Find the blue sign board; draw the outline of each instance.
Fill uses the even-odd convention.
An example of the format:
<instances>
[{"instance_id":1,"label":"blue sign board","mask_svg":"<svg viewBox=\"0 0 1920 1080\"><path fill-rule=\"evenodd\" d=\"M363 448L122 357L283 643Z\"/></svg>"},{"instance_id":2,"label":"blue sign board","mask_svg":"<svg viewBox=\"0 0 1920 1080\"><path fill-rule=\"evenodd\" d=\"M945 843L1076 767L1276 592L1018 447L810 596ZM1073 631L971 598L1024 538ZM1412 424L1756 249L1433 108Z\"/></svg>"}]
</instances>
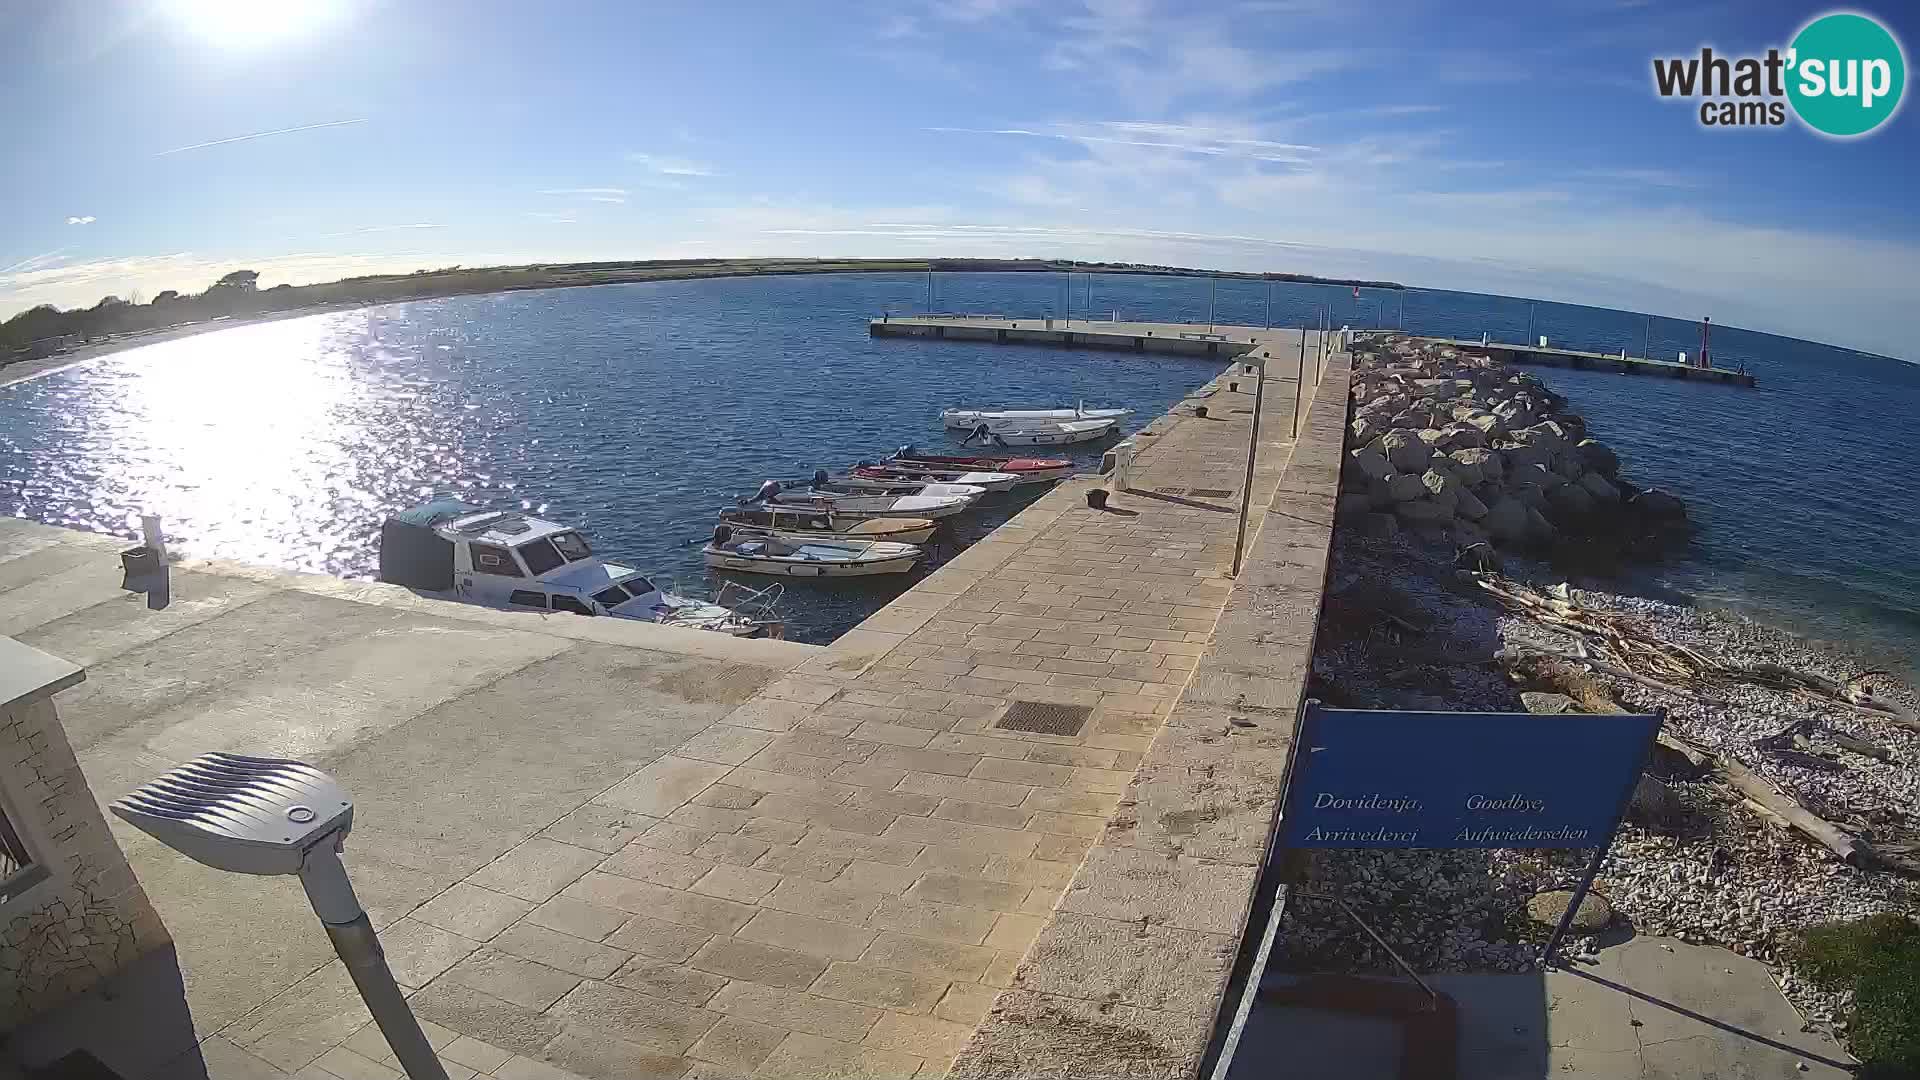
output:
<instances>
[{"instance_id":1,"label":"blue sign board","mask_svg":"<svg viewBox=\"0 0 1920 1080\"><path fill-rule=\"evenodd\" d=\"M1324 709L1310 703L1302 717L1279 842L1288 847L1355 848L1592 848L1609 845L1662 720L1656 715L1411 712Z\"/></svg>"}]
</instances>

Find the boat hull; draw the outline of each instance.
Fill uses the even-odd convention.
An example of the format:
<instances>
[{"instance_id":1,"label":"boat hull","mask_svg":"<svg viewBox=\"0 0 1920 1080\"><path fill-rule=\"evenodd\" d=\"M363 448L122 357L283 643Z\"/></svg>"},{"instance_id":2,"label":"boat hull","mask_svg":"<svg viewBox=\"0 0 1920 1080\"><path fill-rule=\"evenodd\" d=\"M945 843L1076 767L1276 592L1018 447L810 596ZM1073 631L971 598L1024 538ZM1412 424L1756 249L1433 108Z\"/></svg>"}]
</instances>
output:
<instances>
[{"instance_id":1,"label":"boat hull","mask_svg":"<svg viewBox=\"0 0 1920 1080\"><path fill-rule=\"evenodd\" d=\"M970 429L985 424L991 427L1028 425L1037 423L1111 419L1117 421L1122 420L1131 415L1134 410L1122 408L1064 409L1037 410L944 410L941 415L944 427L960 429Z\"/></svg>"},{"instance_id":2,"label":"boat hull","mask_svg":"<svg viewBox=\"0 0 1920 1080\"><path fill-rule=\"evenodd\" d=\"M703 553L707 565L715 569L800 579L863 577L909 572L924 555L920 552L875 559L840 562L811 561L773 557L748 557L714 548L710 545Z\"/></svg>"}]
</instances>

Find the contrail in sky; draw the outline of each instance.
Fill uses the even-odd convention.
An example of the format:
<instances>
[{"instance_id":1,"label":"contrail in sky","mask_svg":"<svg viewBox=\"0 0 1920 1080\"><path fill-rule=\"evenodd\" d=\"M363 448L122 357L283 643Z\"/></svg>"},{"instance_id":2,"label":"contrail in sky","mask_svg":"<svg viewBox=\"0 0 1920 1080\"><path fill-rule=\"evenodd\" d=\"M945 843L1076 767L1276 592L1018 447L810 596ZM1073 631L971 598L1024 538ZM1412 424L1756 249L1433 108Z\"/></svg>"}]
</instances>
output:
<instances>
[{"instance_id":1,"label":"contrail in sky","mask_svg":"<svg viewBox=\"0 0 1920 1080\"><path fill-rule=\"evenodd\" d=\"M356 118L277 129L188 145L159 152L153 156L166 156L188 151L298 132L352 125L367 122L369 118Z\"/></svg>"}]
</instances>

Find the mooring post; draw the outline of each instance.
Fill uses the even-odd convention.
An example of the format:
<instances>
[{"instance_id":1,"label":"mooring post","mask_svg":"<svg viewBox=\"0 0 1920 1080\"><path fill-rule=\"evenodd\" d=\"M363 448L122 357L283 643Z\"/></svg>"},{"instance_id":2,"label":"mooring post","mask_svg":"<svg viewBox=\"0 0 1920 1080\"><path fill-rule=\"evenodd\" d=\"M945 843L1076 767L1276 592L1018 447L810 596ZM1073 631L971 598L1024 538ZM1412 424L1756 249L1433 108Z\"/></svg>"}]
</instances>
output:
<instances>
[{"instance_id":1,"label":"mooring post","mask_svg":"<svg viewBox=\"0 0 1920 1080\"><path fill-rule=\"evenodd\" d=\"M1296 398L1293 411L1292 426L1292 436L1297 440L1298 435L1302 402L1302 389L1304 382L1305 345L1303 332L1300 342L1296 378Z\"/></svg>"},{"instance_id":2,"label":"mooring post","mask_svg":"<svg viewBox=\"0 0 1920 1080\"><path fill-rule=\"evenodd\" d=\"M1263 354L1259 365L1254 393L1255 397L1238 525L1234 558L1230 576L1237 578L1241 568L1257 454L1262 424L1265 367L1269 356Z\"/></svg>"}]
</instances>

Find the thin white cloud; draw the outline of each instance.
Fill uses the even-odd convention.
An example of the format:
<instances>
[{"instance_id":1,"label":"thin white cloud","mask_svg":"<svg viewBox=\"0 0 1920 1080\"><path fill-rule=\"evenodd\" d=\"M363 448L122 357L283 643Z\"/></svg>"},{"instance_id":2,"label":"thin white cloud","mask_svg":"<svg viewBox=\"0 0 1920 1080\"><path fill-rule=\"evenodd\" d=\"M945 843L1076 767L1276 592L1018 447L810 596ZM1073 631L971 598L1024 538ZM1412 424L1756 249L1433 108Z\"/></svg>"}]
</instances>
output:
<instances>
[{"instance_id":1,"label":"thin white cloud","mask_svg":"<svg viewBox=\"0 0 1920 1080\"><path fill-rule=\"evenodd\" d=\"M82 226L94 223L98 219L92 215L86 215L84 216L70 216L66 218L66 224L70 226Z\"/></svg>"},{"instance_id":2,"label":"thin white cloud","mask_svg":"<svg viewBox=\"0 0 1920 1080\"><path fill-rule=\"evenodd\" d=\"M594 201L624 203L629 195L628 189L616 187L582 187L578 188L544 189L538 193L543 195L561 197L579 198Z\"/></svg>"},{"instance_id":3,"label":"thin white cloud","mask_svg":"<svg viewBox=\"0 0 1920 1080\"><path fill-rule=\"evenodd\" d=\"M314 239L331 239L378 234L419 230L434 230L447 228L446 225L434 223L404 223L366 227L317 235Z\"/></svg>"},{"instance_id":4,"label":"thin white cloud","mask_svg":"<svg viewBox=\"0 0 1920 1080\"><path fill-rule=\"evenodd\" d=\"M633 151L625 155L626 160L640 166L650 172L669 176L710 177L719 175L712 167L704 163L681 157Z\"/></svg>"},{"instance_id":5,"label":"thin white cloud","mask_svg":"<svg viewBox=\"0 0 1920 1080\"><path fill-rule=\"evenodd\" d=\"M362 117L317 123L252 133L182 146L158 152L154 156L159 157L218 146L250 141L276 136L367 123L369 118Z\"/></svg>"},{"instance_id":6,"label":"thin white cloud","mask_svg":"<svg viewBox=\"0 0 1920 1080\"><path fill-rule=\"evenodd\" d=\"M6 267L0 267L0 275L20 273L31 273L54 266L64 261L64 255L70 249L62 248L27 257Z\"/></svg>"},{"instance_id":7,"label":"thin white cloud","mask_svg":"<svg viewBox=\"0 0 1920 1080\"><path fill-rule=\"evenodd\" d=\"M925 129L934 133L1024 137L1064 141L1090 148L1101 146L1135 147L1193 155L1240 158L1256 161L1293 164L1308 162L1322 149L1317 146L1248 137L1248 132L1177 123L1132 121L1104 121L1087 124L1057 124L1042 130L1027 128L972 128L940 126Z\"/></svg>"}]
</instances>

